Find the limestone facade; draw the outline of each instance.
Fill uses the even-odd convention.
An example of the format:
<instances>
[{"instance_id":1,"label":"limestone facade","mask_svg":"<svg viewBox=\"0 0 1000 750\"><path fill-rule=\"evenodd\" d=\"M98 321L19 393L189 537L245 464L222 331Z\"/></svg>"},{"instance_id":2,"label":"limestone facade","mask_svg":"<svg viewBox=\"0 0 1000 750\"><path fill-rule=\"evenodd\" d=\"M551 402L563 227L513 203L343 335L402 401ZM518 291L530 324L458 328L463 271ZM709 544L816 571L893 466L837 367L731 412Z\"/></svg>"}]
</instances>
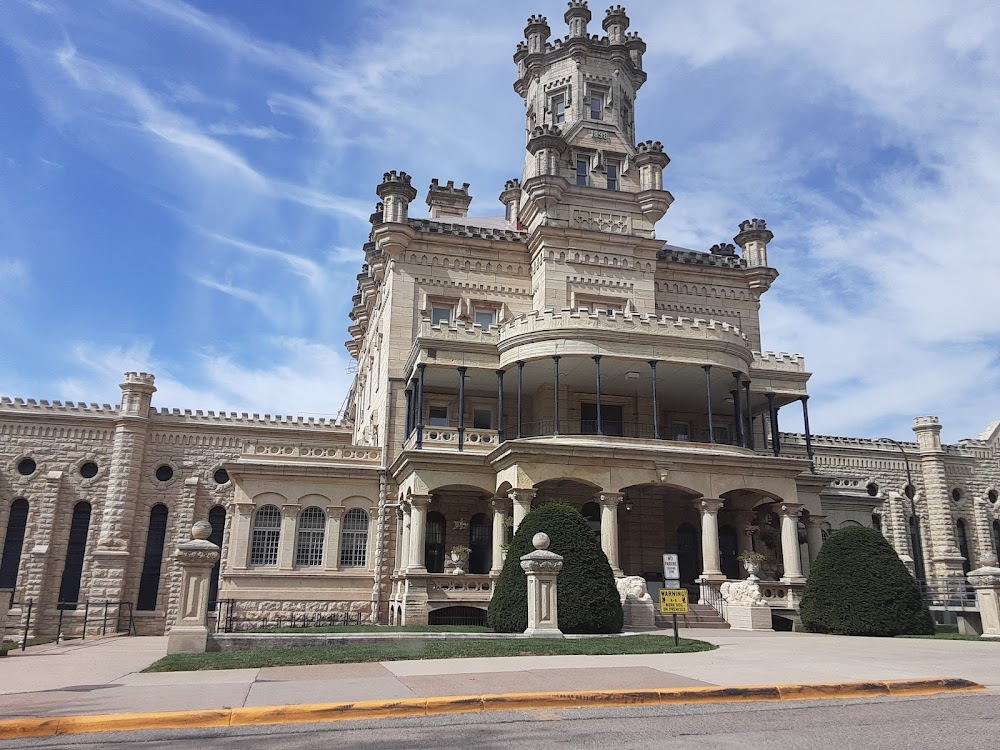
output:
<instances>
[{"instance_id":1,"label":"limestone facade","mask_svg":"<svg viewBox=\"0 0 1000 750\"><path fill-rule=\"evenodd\" d=\"M52 631L62 605L66 628L82 627L87 602L132 617L139 633L162 633L177 620L182 576L173 556L195 521L213 521L213 541L222 548L216 600L243 620L350 612L381 622L460 621L481 616L502 565L503 544L534 502L569 501L590 520L617 576L642 576L653 594L662 584L662 554L679 554L682 582L705 603L721 602L721 582L742 578L739 553L762 552L762 593L771 608L792 610L825 535L848 524L878 525L917 576L956 577L971 568L995 565L1000 532L1000 421L979 438L942 446L936 418L917 418L913 443L781 433L781 409L807 409L809 373L801 356L763 351L758 307L779 273L767 255L773 234L760 218L743 221L733 237L704 250L676 247L656 238L656 225L674 201L663 180L670 159L659 141L636 141L635 114L642 84L644 43L619 5L608 10L599 36L587 30L593 16L586 2L569 3L567 37L553 39L547 19L532 15L514 55L517 91L524 103L526 146L520 177L509 179L500 195L503 217L469 217L470 186L435 180L427 190L428 218L409 216L418 193L405 171L384 174L350 316L348 349L358 365L344 421L182 411L157 406L153 375L127 372L116 407L3 398L0 405L0 587L14 587L13 619L32 601L36 632Z\"/></svg>"}]
</instances>

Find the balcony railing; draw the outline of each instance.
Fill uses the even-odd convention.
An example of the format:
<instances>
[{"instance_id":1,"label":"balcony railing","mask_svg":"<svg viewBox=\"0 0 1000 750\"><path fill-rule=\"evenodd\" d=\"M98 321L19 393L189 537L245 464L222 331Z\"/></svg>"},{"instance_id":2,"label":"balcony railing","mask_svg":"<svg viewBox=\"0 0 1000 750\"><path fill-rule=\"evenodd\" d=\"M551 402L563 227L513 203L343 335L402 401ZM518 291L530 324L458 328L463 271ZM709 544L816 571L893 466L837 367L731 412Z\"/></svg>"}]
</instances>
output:
<instances>
[{"instance_id":1,"label":"balcony railing","mask_svg":"<svg viewBox=\"0 0 1000 750\"><path fill-rule=\"evenodd\" d=\"M673 425L659 426L658 437L652 424L602 419L599 432L597 420L574 420L560 419L557 431L555 419L522 422L519 432L516 423L509 423L503 429L503 439L508 440L523 437L535 437L559 435L571 435L575 436L596 435L652 440L657 439L684 442L714 443L728 445L736 444L727 431L717 430L710 437L709 430L687 428L683 430Z\"/></svg>"},{"instance_id":2,"label":"balcony railing","mask_svg":"<svg viewBox=\"0 0 1000 750\"><path fill-rule=\"evenodd\" d=\"M429 582L427 592L428 600L432 602L448 601L461 602L488 602L492 597L496 580L487 575L461 574L463 575L434 575Z\"/></svg>"}]
</instances>

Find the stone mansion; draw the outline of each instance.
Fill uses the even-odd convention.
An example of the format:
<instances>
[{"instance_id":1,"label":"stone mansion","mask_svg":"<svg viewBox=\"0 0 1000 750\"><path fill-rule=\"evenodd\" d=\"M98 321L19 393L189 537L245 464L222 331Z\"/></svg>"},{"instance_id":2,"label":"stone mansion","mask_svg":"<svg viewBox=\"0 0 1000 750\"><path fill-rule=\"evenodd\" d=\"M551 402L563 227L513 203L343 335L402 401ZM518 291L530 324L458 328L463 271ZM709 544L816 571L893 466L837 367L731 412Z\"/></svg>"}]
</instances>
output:
<instances>
[{"instance_id":1,"label":"stone mansion","mask_svg":"<svg viewBox=\"0 0 1000 750\"><path fill-rule=\"evenodd\" d=\"M657 240L656 225L674 201L663 180L670 159L658 141L636 142L635 115L646 46L620 5L607 10L596 36L587 2L574 0L566 10L567 35L553 38L546 17L531 16L515 52L515 90L524 101L526 137L523 170L501 192L502 217L470 217L470 186L433 180L426 192L427 216L412 216L418 192L404 171L384 174L353 302L347 347L358 364L346 419L337 421L181 410L156 403L153 374L126 372L115 407L4 397L0 403L0 588L13 589L12 626L33 606L32 629L39 634L82 627L86 604L131 608L138 633L163 633L176 619L180 578L173 554L197 520L208 520L223 551L211 595L245 617L352 612L380 623L470 622L482 616L503 563L505 542L532 505L554 501L571 503L591 522L615 574L642 576L654 590L663 583L663 553L677 553L682 583L706 604L714 603L722 582L743 576L737 555L752 550L764 555L762 588L773 613L793 618L808 571L828 533L849 525L876 526L918 578L959 578L971 568L996 564L1000 533L1000 421L977 438L942 446L937 417L915 418L913 443L811 435L808 418L808 372L802 357L764 351L758 313L763 297L779 275L767 256L773 234L762 219L734 222L732 241L690 250ZM788 409L802 409L805 434L781 433L779 417Z\"/></svg>"}]
</instances>

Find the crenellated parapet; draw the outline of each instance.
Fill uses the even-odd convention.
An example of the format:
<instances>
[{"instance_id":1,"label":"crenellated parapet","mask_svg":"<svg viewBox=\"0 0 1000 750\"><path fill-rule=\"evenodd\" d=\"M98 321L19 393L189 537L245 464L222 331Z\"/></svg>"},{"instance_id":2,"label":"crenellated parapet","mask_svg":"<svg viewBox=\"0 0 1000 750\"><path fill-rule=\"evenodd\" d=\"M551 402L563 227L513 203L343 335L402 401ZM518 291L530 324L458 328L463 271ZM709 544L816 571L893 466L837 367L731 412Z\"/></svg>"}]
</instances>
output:
<instances>
[{"instance_id":1,"label":"crenellated parapet","mask_svg":"<svg viewBox=\"0 0 1000 750\"><path fill-rule=\"evenodd\" d=\"M454 181L449 180L446 185L441 185L438 179L434 178L429 186L426 201L429 208L430 219L453 217L466 217L472 197L469 193L470 183L465 183L460 187L456 187Z\"/></svg>"},{"instance_id":2,"label":"crenellated parapet","mask_svg":"<svg viewBox=\"0 0 1000 750\"><path fill-rule=\"evenodd\" d=\"M167 422L205 426L236 427L264 427L310 429L320 431L326 431L349 427L349 423L344 417L287 416L253 413L222 412L171 408L153 409L151 416L158 425Z\"/></svg>"},{"instance_id":3,"label":"crenellated parapet","mask_svg":"<svg viewBox=\"0 0 1000 750\"><path fill-rule=\"evenodd\" d=\"M609 43L613 45L617 45L624 44L626 40L626 33L630 23L624 7L620 5L616 5L607 9L605 18L602 24L603 28L607 34Z\"/></svg>"},{"instance_id":4,"label":"crenellated parapet","mask_svg":"<svg viewBox=\"0 0 1000 750\"><path fill-rule=\"evenodd\" d=\"M708 253L686 250L667 245L657 253L657 261L670 262L686 265L712 266L737 270L741 270L746 268L745 260L735 255L730 255L714 253Z\"/></svg>"},{"instance_id":5,"label":"crenellated parapet","mask_svg":"<svg viewBox=\"0 0 1000 750\"><path fill-rule=\"evenodd\" d=\"M21 413L83 415L97 415L115 417L118 413L118 406L103 404L54 400L50 401L43 399L39 400L18 398L0 397L0 412L9 410Z\"/></svg>"},{"instance_id":6,"label":"crenellated parapet","mask_svg":"<svg viewBox=\"0 0 1000 750\"><path fill-rule=\"evenodd\" d=\"M417 192L411 183L412 177L403 171L392 170L383 174L383 182L376 188L376 192L383 203L383 221L394 223L405 223L408 217L408 204L417 197Z\"/></svg>"},{"instance_id":7,"label":"crenellated parapet","mask_svg":"<svg viewBox=\"0 0 1000 750\"><path fill-rule=\"evenodd\" d=\"M805 359L802 355L796 354L791 354L784 352L776 353L768 351L763 352L755 351L753 353L754 360L753 365L755 369L762 370L770 370L786 372L805 372Z\"/></svg>"}]
</instances>

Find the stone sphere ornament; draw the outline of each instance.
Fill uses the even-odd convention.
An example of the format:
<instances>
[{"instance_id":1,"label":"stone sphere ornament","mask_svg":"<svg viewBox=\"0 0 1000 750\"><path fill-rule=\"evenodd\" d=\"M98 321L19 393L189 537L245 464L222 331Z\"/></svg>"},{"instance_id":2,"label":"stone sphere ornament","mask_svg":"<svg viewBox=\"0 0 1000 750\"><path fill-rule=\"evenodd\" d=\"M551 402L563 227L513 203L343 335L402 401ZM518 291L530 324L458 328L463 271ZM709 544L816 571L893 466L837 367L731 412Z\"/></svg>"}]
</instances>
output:
<instances>
[{"instance_id":1,"label":"stone sphere ornament","mask_svg":"<svg viewBox=\"0 0 1000 750\"><path fill-rule=\"evenodd\" d=\"M550 543L550 539L548 535L542 531L533 535L532 543L536 550L548 550Z\"/></svg>"},{"instance_id":2,"label":"stone sphere ornament","mask_svg":"<svg viewBox=\"0 0 1000 750\"><path fill-rule=\"evenodd\" d=\"M211 524L207 521L202 520L197 522L192 526L191 535L193 539L200 540L207 540L211 535L213 530Z\"/></svg>"}]
</instances>

